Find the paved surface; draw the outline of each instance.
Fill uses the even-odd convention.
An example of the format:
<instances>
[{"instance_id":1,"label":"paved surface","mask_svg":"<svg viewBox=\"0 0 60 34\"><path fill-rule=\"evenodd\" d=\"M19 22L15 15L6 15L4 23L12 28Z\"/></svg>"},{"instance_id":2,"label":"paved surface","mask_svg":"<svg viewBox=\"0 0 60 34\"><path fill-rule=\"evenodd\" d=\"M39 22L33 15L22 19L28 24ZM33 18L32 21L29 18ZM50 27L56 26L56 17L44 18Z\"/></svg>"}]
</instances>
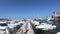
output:
<instances>
[{"instance_id":1,"label":"paved surface","mask_svg":"<svg viewBox=\"0 0 60 34\"><path fill-rule=\"evenodd\" d=\"M27 34L35 34L33 29L32 26L30 26L29 31L28 30Z\"/></svg>"},{"instance_id":2,"label":"paved surface","mask_svg":"<svg viewBox=\"0 0 60 34\"><path fill-rule=\"evenodd\" d=\"M22 26L15 34L30 34L34 34L34 32L31 25L29 27L25 22ZM26 33L24 32L28 29L28 31ZM28 26L29 28L27 28ZM27 26L26 27L26 25L27 25Z\"/></svg>"}]
</instances>

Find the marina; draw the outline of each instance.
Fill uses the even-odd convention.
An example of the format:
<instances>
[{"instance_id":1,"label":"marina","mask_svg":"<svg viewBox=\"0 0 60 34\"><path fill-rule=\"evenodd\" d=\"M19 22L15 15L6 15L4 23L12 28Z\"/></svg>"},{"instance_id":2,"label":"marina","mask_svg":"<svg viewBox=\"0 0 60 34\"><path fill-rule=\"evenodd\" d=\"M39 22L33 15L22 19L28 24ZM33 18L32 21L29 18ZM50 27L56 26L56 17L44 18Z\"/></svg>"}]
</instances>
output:
<instances>
[{"instance_id":1,"label":"marina","mask_svg":"<svg viewBox=\"0 0 60 34\"><path fill-rule=\"evenodd\" d=\"M0 0L0 34L60 34L60 0Z\"/></svg>"},{"instance_id":2,"label":"marina","mask_svg":"<svg viewBox=\"0 0 60 34\"><path fill-rule=\"evenodd\" d=\"M4 19L0 21L0 32L2 32L0 34L2 34L2 33L7 33L7 34L58 34L60 32L60 21L55 21L55 23L54 23L54 19L53 20L48 18L48 19L43 19L43 20L42 19L36 18L35 19L23 19L23 20L9 20L8 21ZM7 30L5 31L5 29ZM5 26L5 25L7 25ZM5 25L4 24L5 24Z\"/></svg>"}]
</instances>

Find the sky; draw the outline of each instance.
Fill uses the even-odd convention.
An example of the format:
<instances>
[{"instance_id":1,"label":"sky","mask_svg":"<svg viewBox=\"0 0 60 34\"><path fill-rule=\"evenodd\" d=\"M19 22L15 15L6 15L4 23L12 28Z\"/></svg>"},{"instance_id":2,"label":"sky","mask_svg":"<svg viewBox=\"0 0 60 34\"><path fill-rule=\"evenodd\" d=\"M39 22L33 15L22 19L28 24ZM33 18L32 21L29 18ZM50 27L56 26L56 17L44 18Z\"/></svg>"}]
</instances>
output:
<instances>
[{"instance_id":1,"label":"sky","mask_svg":"<svg viewBox=\"0 0 60 34\"><path fill-rule=\"evenodd\" d=\"M43 17L43 18L47 16L52 16L52 13L55 11L59 12L60 10L60 0L0 0L0 18L19 18L17 17L21 18L25 18L36 17Z\"/></svg>"}]
</instances>

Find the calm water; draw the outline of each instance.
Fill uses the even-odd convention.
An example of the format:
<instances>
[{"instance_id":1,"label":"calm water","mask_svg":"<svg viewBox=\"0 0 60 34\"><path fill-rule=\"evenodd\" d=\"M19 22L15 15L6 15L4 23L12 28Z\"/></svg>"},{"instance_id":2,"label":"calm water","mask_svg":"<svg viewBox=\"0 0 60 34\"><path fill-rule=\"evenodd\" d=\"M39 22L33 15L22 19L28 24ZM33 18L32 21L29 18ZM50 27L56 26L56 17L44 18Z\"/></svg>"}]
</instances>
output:
<instances>
[{"instance_id":1,"label":"calm water","mask_svg":"<svg viewBox=\"0 0 60 34\"><path fill-rule=\"evenodd\" d=\"M46 31L40 30L38 30L34 29L35 33L36 34L57 34L55 33L60 32L60 22L57 22L56 24L57 28L54 30L48 31L44 30Z\"/></svg>"}]
</instances>

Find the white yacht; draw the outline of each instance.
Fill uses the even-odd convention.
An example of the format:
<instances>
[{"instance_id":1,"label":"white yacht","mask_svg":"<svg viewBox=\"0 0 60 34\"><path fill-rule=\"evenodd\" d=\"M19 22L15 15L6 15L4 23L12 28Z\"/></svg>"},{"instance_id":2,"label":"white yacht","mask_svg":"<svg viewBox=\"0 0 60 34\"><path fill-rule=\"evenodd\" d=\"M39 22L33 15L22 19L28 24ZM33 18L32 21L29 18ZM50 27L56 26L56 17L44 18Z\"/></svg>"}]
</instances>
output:
<instances>
[{"instance_id":1,"label":"white yacht","mask_svg":"<svg viewBox=\"0 0 60 34\"><path fill-rule=\"evenodd\" d=\"M41 25L36 26L36 29L48 30L51 30L56 29L56 25L51 24L53 23L49 23L45 20L42 20L40 24Z\"/></svg>"},{"instance_id":2,"label":"white yacht","mask_svg":"<svg viewBox=\"0 0 60 34\"><path fill-rule=\"evenodd\" d=\"M39 21L37 20L31 20L32 24L36 26L39 25Z\"/></svg>"},{"instance_id":3,"label":"white yacht","mask_svg":"<svg viewBox=\"0 0 60 34\"><path fill-rule=\"evenodd\" d=\"M9 29L9 28L6 22L0 22L0 34L10 34Z\"/></svg>"},{"instance_id":4,"label":"white yacht","mask_svg":"<svg viewBox=\"0 0 60 34\"><path fill-rule=\"evenodd\" d=\"M18 26L16 25L20 25L20 22L18 21L11 21L9 25L8 23L9 28L13 28Z\"/></svg>"}]
</instances>

